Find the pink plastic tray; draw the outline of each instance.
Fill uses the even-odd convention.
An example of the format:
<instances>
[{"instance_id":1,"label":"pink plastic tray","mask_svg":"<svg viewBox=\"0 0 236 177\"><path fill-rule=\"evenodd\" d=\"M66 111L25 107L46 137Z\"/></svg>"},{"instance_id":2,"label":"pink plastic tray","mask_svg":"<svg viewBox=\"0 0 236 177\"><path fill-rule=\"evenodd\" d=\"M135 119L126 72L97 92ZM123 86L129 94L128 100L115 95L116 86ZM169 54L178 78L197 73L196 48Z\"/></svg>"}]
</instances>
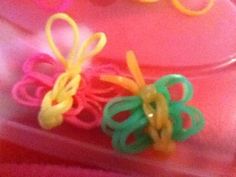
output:
<instances>
[{"instance_id":1,"label":"pink plastic tray","mask_svg":"<svg viewBox=\"0 0 236 177\"><path fill-rule=\"evenodd\" d=\"M39 128L35 116L35 110L30 110L26 107L16 104L10 96L10 89L12 84L19 79L20 69L19 65L23 62L22 60L38 50L32 43L32 38L43 26L43 22L48 14L36 9L33 4L25 0L21 5L17 6L17 1L13 6L12 1L5 0L1 5L5 11L0 11L5 30L11 28L12 32L5 33L11 39L0 37L1 44L0 48L4 56L10 59L19 60L9 77L10 81L0 77L1 81L0 90L1 101L0 138L48 154L76 162L80 162L130 174L136 174L148 176L199 176L203 177L216 176L234 176L236 172L236 140L236 122L234 105L236 105L236 60L233 55L236 50L236 11L234 7L229 1L217 0L214 9L204 17L186 17L172 9L169 3L164 1L146 9L142 6L133 8L131 2L116 1L108 6L97 6L89 1L82 3L76 2L70 11L72 15L77 14L77 20L95 31L105 31L108 35L109 42L106 50L95 60L102 63L113 62L124 66L124 58L126 49L135 49L137 55L141 62L147 80L156 80L159 76L169 73L179 73L188 76L194 85L195 94L191 103L197 106L204 113L206 120L205 129L199 134L184 143L178 143L176 153L167 158L160 157L151 150L138 155L126 155L115 152L111 147L111 139L102 133L99 128L90 131L80 130L65 124L51 131L45 131ZM18 10L27 6L34 10ZM17 13L23 12L22 16L17 17L17 14L13 14L12 10ZM3 42L8 39L8 46ZM127 18L123 20L122 14ZM92 9L88 13L88 7Z\"/></svg>"}]
</instances>

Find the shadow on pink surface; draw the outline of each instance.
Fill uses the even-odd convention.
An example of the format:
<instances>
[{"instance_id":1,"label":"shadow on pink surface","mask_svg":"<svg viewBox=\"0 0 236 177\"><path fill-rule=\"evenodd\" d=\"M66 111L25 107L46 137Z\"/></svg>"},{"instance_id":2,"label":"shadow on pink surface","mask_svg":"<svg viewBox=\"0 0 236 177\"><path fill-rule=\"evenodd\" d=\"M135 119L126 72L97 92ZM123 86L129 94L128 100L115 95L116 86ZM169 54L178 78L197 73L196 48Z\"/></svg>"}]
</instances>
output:
<instances>
[{"instance_id":1,"label":"shadow on pink surface","mask_svg":"<svg viewBox=\"0 0 236 177\"><path fill-rule=\"evenodd\" d=\"M78 167L70 167L54 165L43 165L23 164L22 165L16 164L4 164L0 165L0 176L3 177L127 177L129 176L120 174L116 173L108 172L102 170L86 169Z\"/></svg>"}]
</instances>

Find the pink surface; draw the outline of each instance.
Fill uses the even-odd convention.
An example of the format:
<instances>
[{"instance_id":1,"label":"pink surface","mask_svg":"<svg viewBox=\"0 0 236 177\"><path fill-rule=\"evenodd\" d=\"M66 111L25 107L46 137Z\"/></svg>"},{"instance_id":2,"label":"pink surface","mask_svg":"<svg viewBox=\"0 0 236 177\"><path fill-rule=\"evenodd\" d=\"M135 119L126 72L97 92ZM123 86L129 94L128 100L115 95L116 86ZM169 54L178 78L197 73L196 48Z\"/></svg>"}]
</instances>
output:
<instances>
[{"instance_id":1,"label":"pink surface","mask_svg":"<svg viewBox=\"0 0 236 177\"><path fill-rule=\"evenodd\" d=\"M52 0L54 1L46 0L47 1L43 0L33 0L38 6L47 10L56 11L63 11L69 8L71 5L73 1L74 0Z\"/></svg>"},{"instance_id":2,"label":"pink surface","mask_svg":"<svg viewBox=\"0 0 236 177\"><path fill-rule=\"evenodd\" d=\"M128 176L116 173L108 172L100 170L89 169L85 169L78 167L69 167L57 165L48 165L20 164L0 164L0 176L3 177L128 177Z\"/></svg>"},{"instance_id":3,"label":"pink surface","mask_svg":"<svg viewBox=\"0 0 236 177\"><path fill-rule=\"evenodd\" d=\"M44 131L39 128L33 110L30 115L28 108L16 104L11 98L8 89L1 93L9 96L6 99L14 109L15 116L2 116L0 123L0 137L29 148L65 159L94 165L105 168L133 173L142 173L147 175L158 176L152 172L157 171L163 176L170 176L173 172L180 173L190 176L231 176L230 170L235 168L235 164L236 136L235 106L236 102L236 96L235 92L236 86L235 60L228 56L236 52L236 30L235 26L236 20L236 14L234 6L228 0L217 0L214 9L205 16L192 18L184 16L171 7L170 2L162 1L154 5L143 6L127 1L118 0L108 6L98 6L90 1L76 1L77 5L72 6L70 12L73 16L77 16L77 20L95 31L105 31L108 35L108 46L95 63L111 62L116 61L124 72L126 68L121 66L124 61L125 51L129 49L135 49L147 79L154 80L161 75L169 73L182 73L189 77L194 86L195 94L192 103L202 110L206 118L206 127L201 133L182 144L178 144L176 153L166 159L162 159L152 151L148 151L136 156L122 155L112 150L110 139L103 134L99 128L89 131L78 129L65 125L50 132ZM17 9L23 9L18 11L14 10L18 2L6 0L2 2L0 13L4 16L18 24L36 32L42 28L48 13L35 8L31 11L22 10L27 7L33 7L33 4L25 0L21 1L29 3L18 4ZM26 40L25 51L30 51L29 44ZM22 115L23 110L28 113L27 117ZM22 54L17 54L16 59L21 58ZM16 46L7 46L13 50ZM158 67L158 65L165 65L165 67ZM23 34L20 38L24 39Z\"/></svg>"},{"instance_id":4,"label":"pink surface","mask_svg":"<svg viewBox=\"0 0 236 177\"><path fill-rule=\"evenodd\" d=\"M76 0L68 11L71 15L77 19L78 23L86 25L94 31L103 31L107 33L108 37L108 45L101 56L107 57L117 61L123 61L125 53L128 49L134 49L140 58L142 64L147 65L151 63L154 65L191 65L211 63L223 60L221 59L232 54L236 49L236 31L235 27L236 21L236 11L230 0L217 0L212 10L206 15L198 17L189 17L180 13L172 6L170 1L163 0L157 3L146 5L136 3L131 0L117 0L102 6L103 0L100 4L93 1L82 1ZM0 11L0 15L6 17L10 20L31 31L35 31L42 29L50 12L38 8L32 1L28 0L17 1L11 0L6 0L1 3ZM17 7L17 12L14 8Z\"/></svg>"}]
</instances>

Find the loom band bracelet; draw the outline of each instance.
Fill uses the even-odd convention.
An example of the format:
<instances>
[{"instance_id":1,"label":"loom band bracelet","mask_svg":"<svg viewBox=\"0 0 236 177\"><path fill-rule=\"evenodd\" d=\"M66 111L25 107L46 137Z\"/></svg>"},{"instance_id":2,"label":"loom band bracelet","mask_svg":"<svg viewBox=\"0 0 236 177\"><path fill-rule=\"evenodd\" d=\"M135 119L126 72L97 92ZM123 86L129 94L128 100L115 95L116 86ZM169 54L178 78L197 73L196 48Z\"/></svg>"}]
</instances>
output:
<instances>
[{"instance_id":1,"label":"loom band bracelet","mask_svg":"<svg viewBox=\"0 0 236 177\"><path fill-rule=\"evenodd\" d=\"M191 99L193 95L193 90L192 85L184 76L176 74L170 74L172 75L167 75L162 77L157 81L154 84L155 87L157 91L158 92L164 95L167 100L167 102L171 103L172 102L182 102L184 103L190 100L192 100ZM183 95L181 99L177 101L172 101L171 98L171 94L168 89L170 87L176 84L181 84L183 87Z\"/></svg>"},{"instance_id":2,"label":"loom band bracelet","mask_svg":"<svg viewBox=\"0 0 236 177\"><path fill-rule=\"evenodd\" d=\"M172 0L172 2L175 8L184 14L191 16L198 16L206 14L213 6L215 2L215 0L209 0L209 1L207 5L207 6L200 10L192 10L184 6L180 1L181 0Z\"/></svg>"},{"instance_id":3,"label":"loom band bracelet","mask_svg":"<svg viewBox=\"0 0 236 177\"><path fill-rule=\"evenodd\" d=\"M200 131L201 131L205 124L204 117L203 119L203 114L197 109L194 107L190 106L186 106L182 104L178 103L173 105L172 105L170 109L170 117L173 123L173 134L172 138L177 141L184 141L190 137L191 136L198 133ZM191 127L187 128L184 128L183 125L182 113L186 113L189 117L191 121Z\"/></svg>"},{"instance_id":4,"label":"loom band bracelet","mask_svg":"<svg viewBox=\"0 0 236 177\"><path fill-rule=\"evenodd\" d=\"M131 126L121 130L115 131L112 137L112 146L117 150L124 153L138 153L143 151L147 148L153 143L151 139L148 134L145 133L144 130L147 124L147 119L142 117L142 118L139 119L139 124L134 124ZM134 141L128 144L128 139L132 134L134 137Z\"/></svg>"},{"instance_id":5,"label":"loom band bracelet","mask_svg":"<svg viewBox=\"0 0 236 177\"><path fill-rule=\"evenodd\" d=\"M103 131L109 135L111 135L111 133L110 129L121 129L127 126L131 125L131 123L134 123L133 119L137 119L139 117L139 113L138 115L135 110L140 107L141 110L141 107L142 101L139 97L135 96L131 96L129 97L118 97L113 99L105 106L104 111L103 117L102 126ZM127 117L128 118L121 122L119 122L113 119L115 115L119 114L118 113L126 112L129 111L131 112L131 115Z\"/></svg>"}]
</instances>

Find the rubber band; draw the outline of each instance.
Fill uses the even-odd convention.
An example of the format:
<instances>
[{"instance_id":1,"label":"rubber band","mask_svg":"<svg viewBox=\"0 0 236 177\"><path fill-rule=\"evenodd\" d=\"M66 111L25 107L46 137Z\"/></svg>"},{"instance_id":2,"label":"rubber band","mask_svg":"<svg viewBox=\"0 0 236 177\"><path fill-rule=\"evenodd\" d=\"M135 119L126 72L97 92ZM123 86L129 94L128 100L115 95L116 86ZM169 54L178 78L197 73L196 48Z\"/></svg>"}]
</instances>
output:
<instances>
[{"instance_id":1,"label":"rubber band","mask_svg":"<svg viewBox=\"0 0 236 177\"><path fill-rule=\"evenodd\" d=\"M100 77L102 81L104 81L118 85L124 88L134 94L138 93L139 89L138 85L131 79L120 76L112 75L106 75L102 74L101 77Z\"/></svg>"},{"instance_id":2,"label":"rubber band","mask_svg":"<svg viewBox=\"0 0 236 177\"><path fill-rule=\"evenodd\" d=\"M102 108L107 101L117 93L113 86L109 85L106 85L103 90L96 87L94 89L92 82L100 82L98 75L102 72L105 73L117 73L117 68L112 65L107 66L107 65L96 66L87 71L86 69L81 73L82 68L85 61L95 56L103 49L106 44L106 37L104 33L95 33L80 45L79 42L79 30L74 20L64 13L57 13L49 18L45 27L45 30L49 45L57 59L56 61L51 57L43 53L31 58L24 63L23 70L25 75L24 78L15 85L12 90L12 95L19 103L33 107L41 107L38 116L38 121L41 127L45 129L50 129L60 125L65 121L79 128L88 129L99 126L102 115ZM56 45L52 35L51 29L55 21L62 20L67 22L72 29L74 35L73 44L68 56L64 56ZM91 120L81 119L81 114L84 110L95 118Z\"/></svg>"},{"instance_id":3,"label":"rubber band","mask_svg":"<svg viewBox=\"0 0 236 177\"><path fill-rule=\"evenodd\" d=\"M68 63L72 63L78 49L79 45L79 30L77 25L73 19L71 18L66 14L62 13L59 13L54 15L49 18L45 27L46 36L50 47L56 58L66 67L68 67ZM67 62L64 56L63 56L57 47L52 36L52 30L51 32L52 26L52 25L56 20L60 20L58 19L66 21L71 27L73 32L73 44L71 49L67 58L68 61Z\"/></svg>"},{"instance_id":4,"label":"rubber band","mask_svg":"<svg viewBox=\"0 0 236 177\"><path fill-rule=\"evenodd\" d=\"M138 87L142 89L144 87L145 87L146 84L140 69L138 64L137 61L136 57L133 51L128 51L127 54L127 64L130 71L134 78L134 79L136 82L138 86Z\"/></svg>"},{"instance_id":5,"label":"rubber band","mask_svg":"<svg viewBox=\"0 0 236 177\"><path fill-rule=\"evenodd\" d=\"M209 0L209 1L206 7L200 10L192 10L186 7L178 0L172 0L172 2L175 8L181 12L182 13L189 16L198 16L203 15L209 12L210 10L213 6L215 2L215 0Z\"/></svg>"},{"instance_id":6,"label":"rubber band","mask_svg":"<svg viewBox=\"0 0 236 177\"><path fill-rule=\"evenodd\" d=\"M171 95L168 89L170 87L176 84L180 83L183 87L183 91L182 98L177 102L183 102L183 103L187 102L192 99L193 94L193 90L192 85L186 78L181 75L175 74L171 74L173 75L167 75L162 77L161 79L154 83L155 88L159 91L158 92L163 94L170 103L171 99Z\"/></svg>"},{"instance_id":7,"label":"rubber band","mask_svg":"<svg viewBox=\"0 0 236 177\"><path fill-rule=\"evenodd\" d=\"M194 107L185 105L192 98L193 92L191 83L183 76L175 74L165 76L161 78L152 85L146 85L134 54L131 50L127 54L127 65L134 78L134 80L120 76L114 75L102 75L101 80L116 84L130 91L130 92L136 96L120 97L112 99L105 107L103 115L102 128L105 133L112 137L112 146L117 150L126 153L135 153L142 152L151 145L152 145L155 150L167 153L174 151L175 147L175 141L183 141L187 139L191 136L199 132L204 126L204 119L202 113ZM169 87L176 84L180 84L184 87L182 99L178 100L172 100L170 90L169 92ZM192 125L187 129L184 128L184 123L182 117L184 112L188 115ZM121 113L126 113L121 121L114 118ZM130 142L130 136L133 136L133 141Z\"/></svg>"},{"instance_id":8,"label":"rubber band","mask_svg":"<svg viewBox=\"0 0 236 177\"><path fill-rule=\"evenodd\" d=\"M96 33L79 46L79 30L75 21L66 14L59 13L54 15L49 18L45 28L47 38L50 46L54 54L65 67L65 72L60 75L57 79L51 91L48 92L44 97L41 105L41 109L38 116L39 122L42 128L46 129L50 129L60 125L63 121L63 115L70 110L73 104L73 97L75 96L80 85L81 77L81 69L82 65L86 59L92 57L101 51L104 47L106 43L106 37L104 33ZM69 53L68 57L64 57L59 50L56 45L54 41L52 35L51 30L53 23L57 20L63 20L67 22L71 27L73 31L74 37L72 48ZM97 41L97 45L90 50L89 49L92 45L92 44Z\"/></svg>"},{"instance_id":9,"label":"rubber band","mask_svg":"<svg viewBox=\"0 0 236 177\"><path fill-rule=\"evenodd\" d=\"M184 106L183 104L179 103L172 105L172 106L170 110L170 114L173 122L174 122L173 139L175 139L177 141L184 141L190 137L191 136L197 133L203 128L205 123L202 113L197 109L191 106ZM181 117L183 113L187 113L188 116L192 125L191 126L191 127L186 129L186 128L183 127L183 120Z\"/></svg>"},{"instance_id":10,"label":"rubber band","mask_svg":"<svg viewBox=\"0 0 236 177\"><path fill-rule=\"evenodd\" d=\"M81 81L79 90L73 98L73 105L70 110L63 115L65 122L75 127L84 129L88 130L99 126L101 122L102 110L105 104L113 97L119 95L118 90L114 86L110 84L102 83L103 88L99 85L101 82L99 79L99 75L102 73L119 73L118 68L110 64L107 65L95 65L86 67L86 68L81 75ZM21 81L17 82L14 86L12 90L12 95L15 100L19 103L27 106L39 108L45 95L52 89L58 77L64 72L63 65L56 60L45 54L39 54L25 61L23 68L24 76ZM45 66L47 66L48 73L43 71ZM92 119L90 118L86 119L85 115L94 117Z\"/></svg>"},{"instance_id":11,"label":"rubber band","mask_svg":"<svg viewBox=\"0 0 236 177\"><path fill-rule=\"evenodd\" d=\"M215 2L215 0L209 0L207 6L200 10L192 10L184 6L180 1L181 0L172 0L172 3L175 8L182 13L189 16L198 16L203 15L209 12L210 10L213 6ZM138 0L139 2L146 3L152 3L160 1L158 0Z\"/></svg>"},{"instance_id":12,"label":"rubber band","mask_svg":"<svg viewBox=\"0 0 236 177\"><path fill-rule=\"evenodd\" d=\"M122 86L127 89L131 90L135 94L139 94L143 101L142 105L145 117L149 121L147 130L148 130L149 135L152 139L154 142L155 146L157 146L156 149L165 151L165 149L169 149L168 146L169 144L166 142L171 142L172 129L171 125L168 120L169 120L168 115L168 108L166 100L165 102L165 97L164 97L155 91L157 90L152 86L146 86L143 76L137 62L137 60L133 51L129 51L128 53L127 51L127 64L130 71L134 78L134 82L128 78L126 78L118 76L113 77L115 76L108 75L108 76L103 75L102 74L101 79L105 81L110 81L113 83L117 83L117 84ZM159 138L159 130L164 131L162 130L165 125L165 129L168 129L167 133L169 133L168 135ZM160 148L157 144L158 140L159 141L165 142L165 148ZM151 105L154 101L156 108L154 110L152 106L153 105ZM106 132L106 128L103 126L104 127L104 131ZM131 86L127 84L132 83ZM107 119L105 115L105 120ZM161 143L163 147L163 143Z\"/></svg>"}]
</instances>

